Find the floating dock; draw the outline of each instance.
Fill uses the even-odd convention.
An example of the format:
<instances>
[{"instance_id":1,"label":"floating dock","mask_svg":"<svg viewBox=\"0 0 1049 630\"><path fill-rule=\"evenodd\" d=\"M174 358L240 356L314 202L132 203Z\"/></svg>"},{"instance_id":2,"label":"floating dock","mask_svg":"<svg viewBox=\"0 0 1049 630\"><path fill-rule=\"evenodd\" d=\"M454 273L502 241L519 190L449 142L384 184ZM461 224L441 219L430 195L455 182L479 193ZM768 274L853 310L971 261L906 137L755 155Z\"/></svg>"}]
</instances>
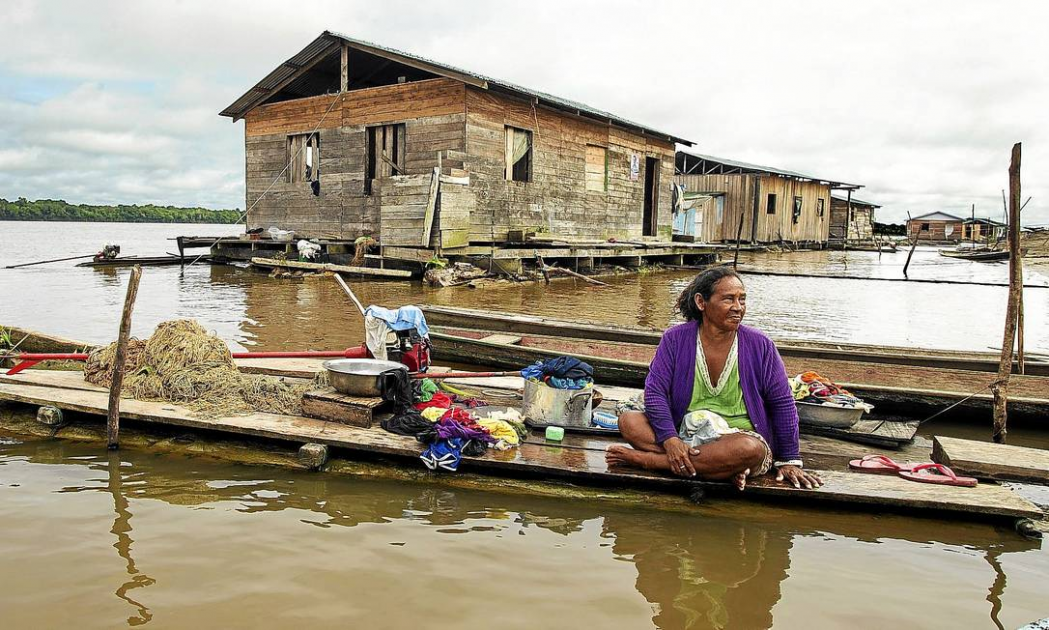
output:
<instances>
[{"instance_id":1,"label":"floating dock","mask_svg":"<svg viewBox=\"0 0 1049 630\"><path fill-rule=\"evenodd\" d=\"M810 468L823 478L825 485L817 490L800 490L778 483L770 476L751 480L746 491L740 495L729 484L687 480L641 470L610 468L605 464L605 448L621 440L603 436L571 436L562 443L545 442L539 434L533 434L518 448L507 451L490 451L481 457L465 458L462 471L501 476L559 479L592 486L649 488L678 493L700 491L757 500L785 500L842 507L940 514L979 519L1042 519L1043 510L1006 486L986 482L975 488L957 488L914 483L897 477L847 472L847 460L872 450L824 438L808 438L805 453ZM421 445L413 438L394 435L377 427L365 428L308 417L259 413L219 418L201 418L175 404L123 399L120 416L127 422L179 427L298 444L320 444L345 451L400 458L417 467ZM84 381L81 373L33 370L0 379L0 400L34 406L50 406L95 416L105 416L108 402L107 390ZM910 457L924 452L927 459L931 451L928 445L917 445L900 457Z\"/></svg>"}]
</instances>

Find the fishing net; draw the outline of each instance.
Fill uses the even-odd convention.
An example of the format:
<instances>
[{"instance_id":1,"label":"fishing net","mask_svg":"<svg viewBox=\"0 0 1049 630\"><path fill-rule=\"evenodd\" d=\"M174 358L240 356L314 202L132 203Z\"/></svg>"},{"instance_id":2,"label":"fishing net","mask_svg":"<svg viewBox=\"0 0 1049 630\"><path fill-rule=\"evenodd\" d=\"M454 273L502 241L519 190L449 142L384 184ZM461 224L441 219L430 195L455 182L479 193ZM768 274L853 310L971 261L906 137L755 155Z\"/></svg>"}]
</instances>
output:
<instances>
[{"instance_id":1,"label":"fishing net","mask_svg":"<svg viewBox=\"0 0 1049 630\"><path fill-rule=\"evenodd\" d=\"M195 411L201 415L214 417L256 411L286 414L300 414L302 394L316 385L310 384L293 385L271 377L243 374L239 372L225 343L192 320L175 320L160 324L148 340L129 339L122 395L137 399L173 402ZM112 382L116 342L91 352L85 368L85 377L89 382L108 387Z\"/></svg>"}]
</instances>

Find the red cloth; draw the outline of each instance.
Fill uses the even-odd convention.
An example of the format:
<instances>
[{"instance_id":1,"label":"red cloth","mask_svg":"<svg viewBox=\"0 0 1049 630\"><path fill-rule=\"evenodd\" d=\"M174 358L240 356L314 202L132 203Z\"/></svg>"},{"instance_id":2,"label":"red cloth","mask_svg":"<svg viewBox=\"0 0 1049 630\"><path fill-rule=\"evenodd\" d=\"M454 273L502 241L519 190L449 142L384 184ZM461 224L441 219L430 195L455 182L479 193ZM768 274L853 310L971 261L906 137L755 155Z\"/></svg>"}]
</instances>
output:
<instances>
[{"instance_id":1,"label":"red cloth","mask_svg":"<svg viewBox=\"0 0 1049 630\"><path fill-rule=\"evenodd\" d=\"M433 407L445 408L446 409L451 407L453 402L451 398L448 395L441 392L435 392L430 401L418 403L414 405L415 409L422 410Z\"/></svg>"}]
</instances>

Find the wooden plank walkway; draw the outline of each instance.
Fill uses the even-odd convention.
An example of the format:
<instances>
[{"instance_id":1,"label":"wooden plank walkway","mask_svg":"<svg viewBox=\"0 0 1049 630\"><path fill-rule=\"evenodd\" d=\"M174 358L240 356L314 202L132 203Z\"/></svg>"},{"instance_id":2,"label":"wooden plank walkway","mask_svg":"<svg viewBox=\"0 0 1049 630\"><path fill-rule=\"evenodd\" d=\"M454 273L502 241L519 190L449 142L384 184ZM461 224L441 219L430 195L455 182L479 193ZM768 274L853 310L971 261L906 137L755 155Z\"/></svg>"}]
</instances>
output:
<instances>
[{"instance_id":1,"label":"wooden plank walkway","mask_svg":"<svg viewBox=\"0 0 1049 630\"><path fill-rule=\"evenodd\" d=\"M799 490L779 484L769 476L753 480L742 497L754 499L787 497L796 501L820 502L840 506L874 506L886 509L958 514L973 517L1042 518L1040 508L998 484L986 484L970 489L919 484L896 477L861 474L834 470L817 470L826 483L819 490ZM377 428L368 429L304 417L261 413L212 419L195 417L187 410L171 404L124 399L120 415L128 421L191 428L300 444L314 442L351 451L416 459L422 447L412 438L394 435ZM592 438L560 444L546 443L534 435L517 449L506 451L490 451L480 458L467 458L462 471L562 479L591 485L653 487L681 493L698 487L713 493L735 494L728 484L690 481L645 471L607 468L603 450L615 440ZM35 405L51 405L68 410L104 416L108 402L106 391L86 383L79 388L24 383L33 381L55 383L72 381L77 373L34 374L39 369L0 380L0 400Z\"/></svg>"},{"instance_id":2,"label":"wooden plank walkway","mask_svg":"<svg viewBox=\"0 0 1049 630\"><path fill-rule=\"evenodd\" d=\"M933 448L932 459L953 469L956 473L986 479L1019 481L1045 484L1049 483L1049 451L1039 449L938 436L933 439Z\"/></svg>"}]
</instances>

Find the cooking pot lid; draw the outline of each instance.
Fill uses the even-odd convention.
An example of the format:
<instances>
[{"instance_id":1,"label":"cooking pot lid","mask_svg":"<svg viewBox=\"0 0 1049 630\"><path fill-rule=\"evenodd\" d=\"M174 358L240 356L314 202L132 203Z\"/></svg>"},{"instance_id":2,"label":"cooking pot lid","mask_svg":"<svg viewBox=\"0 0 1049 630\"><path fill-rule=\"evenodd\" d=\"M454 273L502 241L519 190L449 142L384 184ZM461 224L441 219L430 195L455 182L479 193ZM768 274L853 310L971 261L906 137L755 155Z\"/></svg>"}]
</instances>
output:
<instances>
[{"instance_id":1,"label":"cooking pot lid","mask_svg":"<svg viewBox=\"0 0 1049 630\"><path fill-rule=\"evenodd\" d=\"M396 369L401 369L407 371L407 367L400 363L375 359L337 359L323 362L323 366L330 371L339 373L355 375L378 375L384 372Z\"/></svg>"}]
</instances>

